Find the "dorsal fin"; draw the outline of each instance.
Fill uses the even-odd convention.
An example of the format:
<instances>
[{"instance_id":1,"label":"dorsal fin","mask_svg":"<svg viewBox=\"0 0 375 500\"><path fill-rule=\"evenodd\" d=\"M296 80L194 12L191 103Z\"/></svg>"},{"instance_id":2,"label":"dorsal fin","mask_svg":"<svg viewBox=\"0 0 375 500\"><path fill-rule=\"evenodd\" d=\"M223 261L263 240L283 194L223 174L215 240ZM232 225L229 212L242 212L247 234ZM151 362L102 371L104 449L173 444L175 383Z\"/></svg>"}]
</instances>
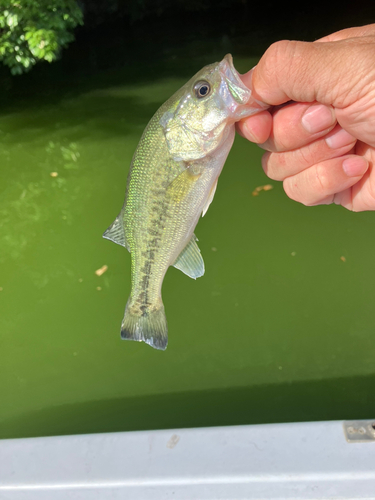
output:
<instances>
[{"instance_id":1,"label":"dorsal fin","mask_svg":"<svg viewBox=\"0 0 375 500\"><path fill-rule=\"evenodd\" d=\"M129 247L126 240L123 222L122 212L121 211L114 221L107 229L103 234L103 238L105 238L128 249L130 251Z\"/></svg>"},{"instance_id":2,"label":"dorsal fin","mask_svg":"<svg viewBox=\"0 0 375 500\"><path fill-rule=\"evenodd\" d=\"M186 246L182 251L174 263L174 267L180 270L191 278L195 279L202 276L205 272L204 263L200 250L196 242L198 240L194 234L191 239Z\"/></svg>"}]
</instances>

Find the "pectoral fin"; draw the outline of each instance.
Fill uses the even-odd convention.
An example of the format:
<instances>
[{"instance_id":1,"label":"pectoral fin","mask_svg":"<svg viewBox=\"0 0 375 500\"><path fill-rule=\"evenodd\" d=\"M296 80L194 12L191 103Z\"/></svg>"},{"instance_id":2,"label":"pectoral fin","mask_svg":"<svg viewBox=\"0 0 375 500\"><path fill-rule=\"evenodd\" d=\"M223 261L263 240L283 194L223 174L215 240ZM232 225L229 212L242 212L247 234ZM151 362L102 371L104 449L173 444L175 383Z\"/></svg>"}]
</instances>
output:
<instances>
[{"instance_id":1,"label":"pectoral fin","mask_svg":"<svg viewBox=\"0 0 375 500\"><path fill-rule=\"evenodd\" d=\"M197 173L193 172L191 168L187 167L171 182L167 189L167 195L171 198L174 203L179 203L185 198L192 188L192 187L200 177L201 174L197 168Z\"/></svg>"},{"instance_id":2,"label":"pectoral fin","mask_svg":"<svg viewBox=\"0 0 375 500\"><path fill-rule=\"evenodd\" d=\"M128 244L126 240L125 233L123 225L122 212L120 213L113 222L104 233L103 237L111 241L124 247L129 251L130 251Z\"/></svg>"},{"instance_id":3,"label":"pectoral fin","mask_svg":"<svg viewBox=\"0 0 375 500\"><path fill-rule=\"evenodd\" d=\"M216 191L217 185L218 180L216 180L211 189L209 196L205 205L203 208L202 213L202 217L205 215L211 203L212 202Z\"/></svg>"},{"instance_id":4,"label":"pectoral fin","mask_svg":"<svg viewBox=\"0 0 375 500\"><path fill-rule=\"evenodd\" d=\"M196 236L193 234L192 238L180 254L173 266L192 278L195 279L202 276L205 272L204 263L200 250L196 242L197 240Z\"/></svg>"}]
</instances>

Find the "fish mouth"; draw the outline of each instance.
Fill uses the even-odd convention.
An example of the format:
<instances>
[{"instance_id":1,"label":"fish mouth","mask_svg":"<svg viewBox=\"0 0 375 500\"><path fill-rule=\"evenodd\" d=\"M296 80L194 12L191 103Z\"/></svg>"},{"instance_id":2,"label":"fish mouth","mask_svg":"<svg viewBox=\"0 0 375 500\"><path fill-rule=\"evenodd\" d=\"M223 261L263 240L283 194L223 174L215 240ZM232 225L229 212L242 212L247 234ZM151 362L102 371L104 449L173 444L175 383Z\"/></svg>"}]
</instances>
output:
<instances>
[{"instance_id":1,"label":"fish mouth","mask_svg":"<svg viewBox=\"0 0 375 500\"><path fill-rule=\"evenodd\" d=\"M231 95L236 102L240 105L235 113L235 118L240 119L252 115L269 108L269 105L257 100L252 96L252 92L242 81L240 75L234 67L233 62L232 54L227 54L219 64L219 69Z\"/></svg>"},{"instance_id":2,"label":"fish mouth","mask_svg":"<svg viewBox=\"0 0 375 500\"><path fill-rule=\"evenodd\" d=\"M245 86L241 79L239 74L235 68L233 64L233 59L231 54L227 54L224 58L219 65L219 69L227 84L230 92L235 100L239 104L247 104L251 96L251 90Z\"/></svg>"}]
</instances>

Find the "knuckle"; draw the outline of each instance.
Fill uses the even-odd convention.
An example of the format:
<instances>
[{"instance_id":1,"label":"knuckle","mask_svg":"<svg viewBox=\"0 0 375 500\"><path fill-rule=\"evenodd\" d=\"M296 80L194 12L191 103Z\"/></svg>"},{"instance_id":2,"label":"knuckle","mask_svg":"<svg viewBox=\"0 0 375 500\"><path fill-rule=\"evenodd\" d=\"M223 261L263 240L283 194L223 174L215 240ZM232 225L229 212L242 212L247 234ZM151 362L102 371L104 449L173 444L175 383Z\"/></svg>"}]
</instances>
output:
<instances>
[{"instance_id":1,"label":"knuckle","mask_svg":"<svg viewBox=\"0 0 375 500\"><path fill-rule=\"evenodd\" d=\"M280 64L280 61L284 61L284 56L291 55L295 52L298 42L287 40L281 40L273 43L270 46L267 50L266 53L270 62L272 61L273 63Z\"/></svg>"},{"instance_id":2,"label":"knuckle","mask_svg":"<svg viewBox=\"0 0 375 500\"><path fill-rule=\"evenodd\" d=\"M287 135L284 135L284 130L282 133L278 133L277 139L275 141L274 139L275 145L275 150L280 151L278 152L283 152L287 151L291 149L291 137Z\"/></svg>"},{"instance_id":3,"label":"knuckle","mask_svg":"<svg viewBox=\"0 0 375 500\"><path fill-rule=\"evenodd\" d=\"M266 153L262 158L262 166L264 171L269 178L273 180L279 181L283 181L287 176L285 172L285 168L286 164L285 160L284 155L276 153Z\"/></svg>"},{"instance_id":4,"label":"knuckle","mask_svg":"<svg viewBox=\"0 0 375 500\"><path fill-rule=\"evenodd\" d=\"M283 40L272 43L266 51L261 61L264 65L263 71L266 78L270 75L277 78L278 73L277 68L281 65L279 64L285 65L285 59L293 53L293 46L294 42L287 40Z\"/></svg>"},{"instance_id":5,"label":"knuckle","mask_svg":"<svg viewBox=\"0 0 375 500\"><path fill-rule=\"evenodd\" d=\"M289 198L295 201L303 203L303 199L300 192L299 188L298 183L294 177L287 177L283 182L283 187L286 194Z\"/></svg>"},{"instance_id":6,"label":"knuckle","mask_svg":"<svg viewBox=\"0 0 375 500\"><path fill-rule=\"evenodd\" d=\"M316 164L314 170L314 180L312 188L319 192L319 194L325 195L330 193L332 189L333 185L332 179L330 175L325 166L321 164Z\"/></svg>"},{"instance_id":7,"label":"knuckle","mask_svg":"<svg viewBox=\"0 0 375 500\"><path fill-rule=\"evenodd\" d=\"M292 96L298 96L298 101L314 101L314 93L313 89L309 89L308 83L310 83L311 78L312 68L316 66L316 57L311 57L316 50L313 43L290 40L282 40L271 45L269 49L270 50L268 64L273 64L275 68L272 73L277 78L281 75L277 83L280 85L287 85ZM285 66L288 66L288 72L285 71ZM320 69L317 66L316 70Z\"/></svg>"},{"instance_id":8,"label":"knuckle","mask_svg":"<svg viewBox=\"0 0 375 500\"><path fill-rule=\"evenodd\" d=\"M309 190L306 191L306 179L297 174L297 175L290 177L286 178L283 183L284 190L289 198L306 206L310 206L316 204L317 200L321 199L323 197L321 195L317 195L317 193Z\"/></svg>"},{"instance_id":9,"label":"knuckle","mask_svg":"<svg viewBox=\"0 0 375 500\"><path fill-rule=\"evenodd\" d=\"M298 160L301 165L302 166L306 167L310 167L312 162L312 159L313 155L312 155L310 150L310 146L305 147L307 148L301 148L298 150L296 152L298 156Z\"/></svg>"}]
</instances>

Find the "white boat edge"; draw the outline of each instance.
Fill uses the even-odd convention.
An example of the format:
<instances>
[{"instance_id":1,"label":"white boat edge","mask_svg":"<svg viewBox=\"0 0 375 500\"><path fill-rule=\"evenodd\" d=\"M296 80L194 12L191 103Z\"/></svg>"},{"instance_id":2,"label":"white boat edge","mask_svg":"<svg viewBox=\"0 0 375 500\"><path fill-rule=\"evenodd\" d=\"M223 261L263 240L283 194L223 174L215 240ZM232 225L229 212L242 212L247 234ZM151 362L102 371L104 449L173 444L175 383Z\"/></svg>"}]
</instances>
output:
<instances>
[{"instance_id":1,"label":"white boat edge","mask_svg":"<svg viewBox=\"0 0 375 500\"><path fill-rule=\"evenodd\" d=\"M375 499L375 420L350 422L336 421L161 430L0 440L0 499L13 500L85 500L120 499L133 500L148 499L216 500L327 499Z\"/></svg>"}]
</instances>

